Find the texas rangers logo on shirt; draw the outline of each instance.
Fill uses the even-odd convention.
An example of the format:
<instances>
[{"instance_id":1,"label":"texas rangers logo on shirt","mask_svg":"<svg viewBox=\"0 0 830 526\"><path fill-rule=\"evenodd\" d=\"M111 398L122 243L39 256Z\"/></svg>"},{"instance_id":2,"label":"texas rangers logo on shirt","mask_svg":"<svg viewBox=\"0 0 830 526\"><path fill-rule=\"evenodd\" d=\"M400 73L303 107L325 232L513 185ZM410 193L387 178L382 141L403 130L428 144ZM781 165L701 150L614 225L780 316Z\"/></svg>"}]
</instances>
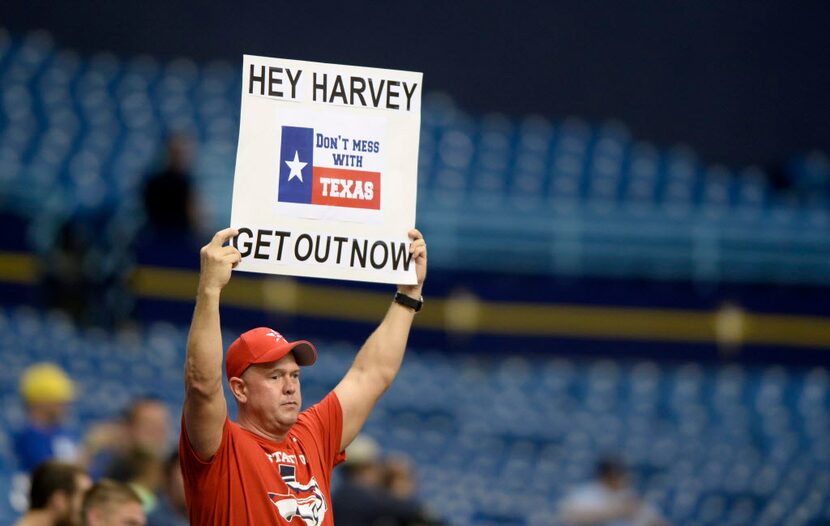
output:
<instances>
[{"instance_id":1,"label":"texas rangers logo on shirt","mask_svg":"<svg viewBox=\"0 0 830 526\"><path fill-rule=\"evenodd\" d=\"M367 168L380 149L380 141L357 137L345 137L341 134L327 133L310 127L282 126L281 146L279 160L279 183L278 202L376 210L380 210L381 182L381 173Z\"/></svg>"}]
</instances>

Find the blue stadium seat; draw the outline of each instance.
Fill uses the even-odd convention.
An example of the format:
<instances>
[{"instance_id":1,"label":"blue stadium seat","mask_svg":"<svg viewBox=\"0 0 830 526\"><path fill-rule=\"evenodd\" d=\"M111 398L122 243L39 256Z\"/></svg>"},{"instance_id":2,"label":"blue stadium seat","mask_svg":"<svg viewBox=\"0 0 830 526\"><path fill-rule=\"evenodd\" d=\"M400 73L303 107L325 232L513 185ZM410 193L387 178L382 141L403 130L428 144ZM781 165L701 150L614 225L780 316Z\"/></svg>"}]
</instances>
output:
<instances>
[{"instance_id":1,"label":"blue stadium seat","mask_svg":"<svg viewBox=\"0 0 830 526\"><path fill-rule=\"evenodd\" d=\"M555 523L555 499L589 475L599 452L619 451L633 467L638 485L677 524L801 524L830 512L830 447L826 438L830 415L830 378L824 367L808 371L723 365L681 365L517 357L447 356L429 349L411 353L399 378L366 427L386 446L412 454L422 467L421 495L455 524ZM794 188L785 193L773 188L763 170L704 166L688 147L665 148L634 140L619 122L589 123L576 117L554 122L539 116L468 115L443 93L424 96L419 161L419 222L442 218L440 233L475 242L476 229L462 223L472 217L496 218L515 247L535 247L545 265L553 258L565 270L582 271L588 251L628 254L625 233L654 232L668 254L702 253L735 240L778 257L779 246L791 246L800 266L826 279L829 262L821 260L826 240L820 235L830 222L830 171L826 153L811 152L793 162ZM57 48L45 32L14 39L0 29L0 208L28 216L34 249L47 251L61 222L73 213L98 214L114 210L104 239L113 246L138 230L141 222L139 191L167 132L184 129L193 133L200 146L193 174L212 226L227 225L238 125L240 81L236 67L223 63L197 64L185 58L164 62L148 56L124 59L105 53L89 56ZM164 323L116 334L78 328L63 315L22 308L0 311L0 417L6 430L18 425L24 416L15 389L20 372L36 359L57 359L79 382L83 395L74 410L83 424L118 414L130 397L145 394L148 386L174 407L181 406L181 371L187 330ZM349 343L323 340L320 360L307 383L307 396L317 397L332 387L347 368L356 349ZM760 271L713 249L713 254L749 277ZM612 267L634 273L641 265L633 260ZM530 495L519 487L522 476L540 490ZM521 518L511 514L517 503L534 511ZM8 470L0 469L0 492L9 485ZM116 267L121 256L112 253L105 264ZM645 247L630 252L650 259ZM0 503L0 523L9 513ZM700 237L679 240L684 231ZM118 381L128 370L131 382Z\"/></svg>"},{"instance_id":2,"label":"blue stadium seat","mask_svg":"<svg viewBox=\"0 0 830 526\"><path fill-rule=\"evenodd\" d=\"M665 258L672 264L655 265L671 275L688 276L703 267L756 280L759 274L779 279L822 279L829 265L808 255L784 260L773 247L780 237L803 237L808 246L821 250L809 233L830 224L830 172L826 154L813 151L793 161L794 189L784 194L769 187L766 174L753 167L735 174L718 166L704 168L686 145L660 150L650 144L634 142L626 127L614 121L592 124L574 117L555 123L537 115L518 119L499 114L468 116L444 93L427 93L423 99L421 148L419 159L419 217L441 234L435 241L475 246L493 230L484 223L506 217L505 227L527 232L516 248L531 267L545 271L636 273L645 266L636 258ZM240 81L236 68L226 63L197 64L186 58L162 61L144 55L126 60L104 52L88 56L57 48L49 35L39 31L15 40L5 30L0 38L0 78L3 102L0 124L0 208L33 216L33 223L54 224L73 213L108 214L135 200L144 178L156 161L164 136L171 131L188 131L199 144L194 176L210 227L227 225L238 124ZM702 233L729 248L735 242L737 249L717 252L687 248L700 240L679 238ZM742 250L767 254L771 264L753 267L742 263ZM464 211L483 212L483 219L469 228L444 228L464 220ZM62 191L51 193L48 207L32 206L60 182ZM651 246L631 247L627 236L642 236ZM603 234L597 239L580 226L585 219ZM608 250L616 252L619 265L605 265ZM49 243L49 236L37 232L38 251ZM643 229L642 219L667 228ZM758 228L759 222L775 222L775 229ZM485 265L495 265L498 258L489 253ZM798 265L798 272L788 271L786 265ZM676 236L665 235L669 225Z\"/></svg>"}]
</instances>

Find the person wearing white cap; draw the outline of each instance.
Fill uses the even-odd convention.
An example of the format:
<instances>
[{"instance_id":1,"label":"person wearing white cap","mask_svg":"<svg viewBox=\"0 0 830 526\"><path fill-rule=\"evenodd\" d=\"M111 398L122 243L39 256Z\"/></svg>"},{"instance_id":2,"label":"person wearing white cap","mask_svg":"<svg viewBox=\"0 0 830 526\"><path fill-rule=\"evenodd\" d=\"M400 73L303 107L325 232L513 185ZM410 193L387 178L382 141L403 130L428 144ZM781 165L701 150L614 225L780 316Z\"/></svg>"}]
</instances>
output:
<instances>
[{"instance_id":1,"label":"person wearing white cap","mask_svg":"<svg viewBox=\"0 0 830 526\"><path fill-rule=\"evenodd\" d=\"M330 488L332 468L345 458L343 451L357 435L380 396L392 383L401 365L412 321L423 302L421 295L427 267L427 249L422 235L416 229L410 230L410 254L418 275L416 285L401 285L383 320L363 345L343 379L323 400L301 413L300 367L315 363L317 352L308 341L287 341L281 333L265 327L248 330L229 346L225 362L225 373L237 406L238 421L230 422L222 385L222 346L219 310L221 291L230 279L232 270L241 259L238 249L224 245L239 232L231 228L220 231L201 251L201 271L194 315L188 339L185 369L185 395L179 451L191 524L333 526Z\"/></svg>"}]
</instances>

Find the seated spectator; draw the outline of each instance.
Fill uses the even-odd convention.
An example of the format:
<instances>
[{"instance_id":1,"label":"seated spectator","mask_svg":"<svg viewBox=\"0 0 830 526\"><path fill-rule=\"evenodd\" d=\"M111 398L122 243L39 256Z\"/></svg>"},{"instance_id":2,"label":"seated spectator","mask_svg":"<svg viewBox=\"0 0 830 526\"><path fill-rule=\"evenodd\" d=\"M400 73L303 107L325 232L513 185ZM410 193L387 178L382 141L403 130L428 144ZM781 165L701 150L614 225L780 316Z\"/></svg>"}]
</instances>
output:
<instances>
[{"instance_id":1,"label":"seated spectator","mask_svg":"<svg viewBox=\"0 0 830 526\"><path fill-rule=\"evenodd\" d=\"M55 237L45 251L41 252L38 264L41 270L40 295L45 306L62 310L72 316L76 323L83 325L108 325L117 321L120 314L112 298L114 288L122 278L122 269L108 262L112 254L104 236L100 235L111 222L111 212L106 209L92 213L77 213L65 218L55 233Z\"/></svg>"},{"instance_id":2,"label":"seated spectator","mask_svg":"<svg viewBox=\"0 0 830 526\"><path fill-rule=\"evenodd\" d=\"M380 456L379 446L374 440L364 435L359 435L346 450L347 458L342 467L342 479L333 494L334 523L338 526L371 526L375 525L394 526L414 526L439 524L432 519L421 505L411 497L403 498L394 494L384 486L387 472Z\"/></svg>"},{"instance_id":3,"label":"seated spectator","mask_svg":"<svg viewBox=\"0 0 830 526\"><path fill-rule=\"evenodd\" d=\"M85 491L93 484L84 469L76 465L52 460L42 464L35 469L32 475L29 500L29 509L14 526L76 526L81 524L81 518L82 501Z\"/></svg>"},{"instance_id":4,"label":"seated spectator","mask_svg":"<svg viewBox=\"0 0 830 526\"><path fill-rule=\"evenodd\" d=\"M170 410L162 400L152 397L143 397L133 401L127 410L125 417L128 439L132 446L145 448L152 451L160 452L163 458L171 448L171 422Z\"/></svg>"},{"instance_id":5,"label":"seated spectator","mask_svg":"<svg viewBox=\"0 0 830 526\"><path fill-rule=\"evenodd\" d=\"M386 458L384 465L384 476L383 485L389 492L398 497L404 499L410 499L415 498L417 487L416 480L412 465L409 459L402 455L394 455Z\"/></svg>"},{"instance_id":6,"label":"seated spectator","mask_svg":"<svg viewBox=\"0 0 830 526\"><path fill-rule=\"evenodd\" d=\"M124 413L123 418L119 421L97 426L95 431L88 435L86 449L91 457L90 470L93 476L111 476L111 470L119 458L137 449L141 449L153 453L161 463L171 449L170 432L170 411L164 402L159 399L151 397L142 397L132 401Z\"/></svg>"},{"instance_id":7,"label":"seated spectator","mask_svg":"<svg viewBox=\"0 0 830 526\"><path fill-rule=\"evenodd\" d=\"M185 499L184 486L179 458L177 453L173 453L165 464L165 480L163 492L158 498L158 503L154 511L148 515L148 526L187 526L189 523Z\"/></svg>"},{"instance_id":8,"label":"seated spectator","mask_svg":"<svg viewBox=\"0 0 830 526\"><path fill-rule=\"evenodd\" d=\"M144 511L148 514L154 510L157 504L157 493L162 487L164 480L163 463L158 454L148 449L137 446L117 456L107 476L116 481L128 484L141 500Z\"/></svg>"},{"instance_id":9,"label":"seated spectator","mask_svg":"<svg viewBox=\"0 0 830 526\"><path fill-rule=\"evenodd\" d=\"M80 453L80 434L67 425L69 405L75 398L75 387L68 375L57 365L50 363L41 363L30 366L23 374L19 386L20 394L26 407L26 424L14 437L14 448L21 471L30 472L43 462L52 459L58 459L71 462L78 460Z\"/></svg>"},{"instance_id":10,"label":"seated spectator","mask_svg":"<svg viewBox=\"0 0 830 526\"><path fill-rule=\"evenodd\" d=\"M107 479L102 479L93 485L85 495L83 501L82 510L83 526L146 526L146 517L141 504L141 500L129 486Z\"/></svg>"},{"instance_id":11,"label":"seated spectator","mask_svg":"<svg viewBox=\"0 0 830 526\"><path fill-rule=\"evenodd\" d=\"M662 526L667 524L654 507L644 502L629 485L629 478L626 468L617 459L607 458L598 462L596 470L596 479L576 488L567 495L560 504L561 519L566 525L614 526Z\"/></svg>"}]
</instances>

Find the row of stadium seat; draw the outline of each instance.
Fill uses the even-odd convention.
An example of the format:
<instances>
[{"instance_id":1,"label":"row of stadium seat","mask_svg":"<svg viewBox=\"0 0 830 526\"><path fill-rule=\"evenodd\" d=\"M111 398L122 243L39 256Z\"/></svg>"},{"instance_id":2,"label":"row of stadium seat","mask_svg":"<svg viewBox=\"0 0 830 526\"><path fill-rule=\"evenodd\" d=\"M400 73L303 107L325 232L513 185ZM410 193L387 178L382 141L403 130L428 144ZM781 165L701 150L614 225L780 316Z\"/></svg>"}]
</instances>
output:
<instances>
[{"instance_id":1,"label":"row of stadium seat","mask_svg":"<svg viewBox=\"0 0 830 526\"><path fill-rule=\"evenodd\" d=\"M498 114L475 117L465 114L446 94L426 94L423 106L419 169L419 222L437 248L433 264L452 268L462 264L502 271L519 259L532 272L632 275L655 273L685 278L826 282L830 249L824 235L830 227L830 160L816 151L792 163L793 179L785 192L777 189L767 174L755 166L735 172L721 166L706 166L684 145L665 150L634 139L621 123L611 122L595 126L574 117L557 123L536 115L517 120ZM0 29L0 85L2 92L0 119L0 210L17 212L32 219L31 245L40 252L54 243L60 223L71 215L113 216L120 222L111 235L137 232L142 220L140 194L145 175L157 161L162 141L170 131L185 131L195 138L199 147L193 173L208 226L217 230L228 223L238 125L240 83L238 71L226 63L197 64L185 58L164 62L145 56L123 59L107 53L85 56L58 48L47 33L36 32L17 39ZM492 253L493 234L504 231L505 250Z\"/></svg>"},{"instance_id":2,"label":"row of stadium seat","mask_svg":"<svg viewBox=\"0 0 830 526\"><path fill-rule=\"evenodd\" d=\"M97 204L96 196L122 197L132 191L142 168L152 161L159 138L166 130L185 129L197 135L206 156L224 157L223 169L231 165L238 126L239 76L228 64L212 64L202 67L183 59L163 64L145 56L125 61L104 53L86 59L74 53L55 49L49 36L38 32L16 42L3 31L0 35L0 71L3 85L4 122L2 140L6 168L28 169L50 182L60 179L81 195ZM427 99L424 109L420 180L423 189L431 189L444 198L476 196L484 201L516 197L516 203L531 206L544 195L563 200L585 200L599 203L662 204L679 213L700 205L713 209L738 208L750 211L782 202L771 189L762 170L750 167L737 175L722 167L703 168L689 147L678 147L663 153L650 144L634 142L622 124L612 122L597 128L572 118L556 125L541 117L528 117L519 123L498 114L475 119L460 112L448 97L437 95ZM820 209L826 206L830 182L827 158L816 153L799 164L799 179L815 191L804 196L808 205Z\"/></svg>"},{"instance_id":3,"label":"row of stadium seat","mask_svg":"<svg viewBox=\"0 0 830 526\"><path fill-rule=\"evenodd\" d=\"M804 370L767 366L672 364L643 361L582 360L559 356L447 354L434 349L414 349L408 354L402 371L367 423L366 431L390 451L401 451L412 457L418 469L421 497L455 525L516 524L551 524L557 501L570 487L589 478L598 455L617 452L632 467L637 487L676 524L715 525L772 524L801 525L830 513L830 443L825 437L830 424L830 376L825 367ZM161 323L114 332L77 328L65 315L20 308L0 311L0 394L2 429L19 427L24 414L14 387L22 369L41 359L57 360L78 382L82 393L74 411L80 426L117 415L132 397L149 394L160 396L177 412L182 402L181 376L187 327ZM305 404L319 400L343 375L357 349L353 343L315 339L321 358L302 378ZM0 489L6 486L14 463L6 439L0 439ZM12 514L6 509L0 520Z\"/></svg>"}]
</instances>

